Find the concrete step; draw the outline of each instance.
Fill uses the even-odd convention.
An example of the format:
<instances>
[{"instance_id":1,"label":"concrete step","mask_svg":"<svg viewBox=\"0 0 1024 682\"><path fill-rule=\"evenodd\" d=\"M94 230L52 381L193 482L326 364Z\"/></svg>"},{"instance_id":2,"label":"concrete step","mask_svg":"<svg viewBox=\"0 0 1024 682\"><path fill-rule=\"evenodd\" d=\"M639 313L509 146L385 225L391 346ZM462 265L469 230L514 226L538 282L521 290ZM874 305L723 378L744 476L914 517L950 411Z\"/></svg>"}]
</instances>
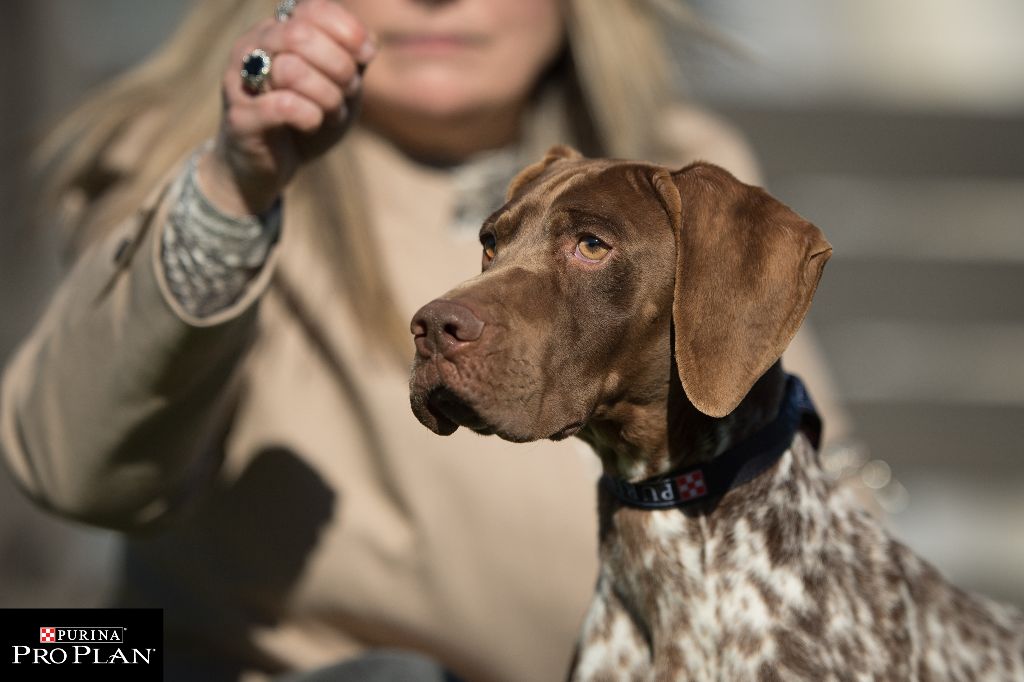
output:
<instances>
[{"instance_id":1,"label":"concrete step","mask_svg":"<svg viewBox=\"0 0 1024 682\"><path fill-rule=\"evenodd\" d=\"M1024 129L1020 115L859 109L843 104L799 108L766 107L720 102L716 109L747 135L754 147L770 181L778 181L791 174L853 174L874 177L955 177L976 176L1020 178L1024 169Z\"/></svg>"},{"instance_id":2,"label":"concrete step","mask_svg":"<svg viewBox=\"0 0 1024 682\"><path fill-rule=\"evenodd\" d=\"M900 319L914 322L949 323L1024 323L1024 264L920 261L895 258L851 258L835 255L826 266L811 312L811 318L819 327L848 320L873 319Z\"/></svg>"},{"instance_id":3,"label":"concrete step","mask_svg":"<svg viewBox=\"0 0 1024 682\"><path fill-rule=\"evenodd\" d=\"M772 192L822 229L833 244L836 255L860 258L872 257L965 262L1024 263L1024 178L959 177L947 178L890 178L884 168L872 175L793 174L770 183Z\"/></svg>"},{"instance_id":4,"label":"concrete step","mask_svg":"<svg viewBox=\"0 0 1024 682\"><path fill-rule=\"evenodd\" d=\"M912 476L924 471L951 477L973 486L983 487L996 484L1024 489L1024 406L981 405L956 402L906 402L893 401L848 402L847 407L856 424L858 436L866 442L872 457L887 460L897 478Z\"/></svg>"}]
</instances>

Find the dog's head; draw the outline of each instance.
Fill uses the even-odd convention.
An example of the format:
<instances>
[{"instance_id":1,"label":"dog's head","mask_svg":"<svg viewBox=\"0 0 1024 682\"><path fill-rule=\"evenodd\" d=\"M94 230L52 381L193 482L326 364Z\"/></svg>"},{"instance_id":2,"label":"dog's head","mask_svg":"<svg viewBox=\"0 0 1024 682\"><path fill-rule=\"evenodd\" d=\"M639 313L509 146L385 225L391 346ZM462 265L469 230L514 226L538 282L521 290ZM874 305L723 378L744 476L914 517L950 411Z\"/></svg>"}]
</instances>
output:
<instances>
[{"instance_id":1,"label":"dog's head","mask_svg":"<svg viewBox=\"0 0 1024 682\"><path fill-rule=\"evenodd\" d=\"M804 319L831 248L820 231L759 188L743 184L721 168L700 162L676 171L644 163L585 159L568 147L555 147L539 162L523 170L511 183L506 202L480 229L482 272L421 309L412 322L417 351L411 382L411 406L421 422L436 433L449 434L460 425L515 441L571 436L593 417L665 400L673 354L684 393L699 411L718 418L733 411L762 374L777 361Z\"/></svg>"}]
</instances>

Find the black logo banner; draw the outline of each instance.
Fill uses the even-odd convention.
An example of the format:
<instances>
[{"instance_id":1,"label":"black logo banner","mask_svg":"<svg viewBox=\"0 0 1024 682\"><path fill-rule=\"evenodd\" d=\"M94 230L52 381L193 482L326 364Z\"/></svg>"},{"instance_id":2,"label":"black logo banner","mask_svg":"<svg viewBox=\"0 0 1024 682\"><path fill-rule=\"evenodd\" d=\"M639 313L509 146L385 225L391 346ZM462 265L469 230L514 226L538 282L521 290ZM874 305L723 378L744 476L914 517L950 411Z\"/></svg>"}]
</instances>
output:
<instances>
[{"instance_id":1,"label":"black logo banner","mask_svg":"<svg viewBox=\"0 0 1024 682\"><path fill-rule=\"evenodd\" d=\"M161 609L0 609L0 680L68 680L91 679L149 681L162 680L163 660L163 613Z\"/></svg>"}]
</instances>

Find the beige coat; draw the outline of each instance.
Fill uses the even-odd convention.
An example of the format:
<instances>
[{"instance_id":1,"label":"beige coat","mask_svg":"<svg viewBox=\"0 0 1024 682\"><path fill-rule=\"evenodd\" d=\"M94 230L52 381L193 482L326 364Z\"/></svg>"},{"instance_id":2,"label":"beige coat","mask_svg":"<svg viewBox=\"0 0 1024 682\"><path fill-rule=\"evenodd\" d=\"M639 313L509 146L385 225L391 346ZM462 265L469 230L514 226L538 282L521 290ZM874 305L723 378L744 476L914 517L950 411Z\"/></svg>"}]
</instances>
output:
<instances>
[{"instance_id":1,"label":"beige coat","mask_svg":"<svg viewBox=\"0 0 1024 682\"><path fill-rule=\"evenodd\" d=\"M209 319L193 319L176 304L163 277L158 238L174 193L156 192L141 210L82 255L5 371L0 399L0 440L7 465L28 495L56 514L126 531L124 604L164 606L169 659L191 679L214 661L257 680L260 672L319 666L375 646L412 647L436 656L468 680L554 680L562 677L596 576L595 457L578 441L515 445L461 431L446 439L419 426L408 406L407 373L373 357L309 241L300 208L287 203L281 240L241 300ZM357 129L350 134L364 169L387 268L405 315L479 269L479 244L448 229L454 193L448 172L416 166L383 141ZM680 109L669 118L680 165L699 157L720 163L749 181L757 174L745 147L722 125L698 112ZM800 336L786 359L788 368L803 375L820 401L831 394L808 339ZM307 327L295 311L303 311L315 322Z\"/></svg>"}]
</instances>

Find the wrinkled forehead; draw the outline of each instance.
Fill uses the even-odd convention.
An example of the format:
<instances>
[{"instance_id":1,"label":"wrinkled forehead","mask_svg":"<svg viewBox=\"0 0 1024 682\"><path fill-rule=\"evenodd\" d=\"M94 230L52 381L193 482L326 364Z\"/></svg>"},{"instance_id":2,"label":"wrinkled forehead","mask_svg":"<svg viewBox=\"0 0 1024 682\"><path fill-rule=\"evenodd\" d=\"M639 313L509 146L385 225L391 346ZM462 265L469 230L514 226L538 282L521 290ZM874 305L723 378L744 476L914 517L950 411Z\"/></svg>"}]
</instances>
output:
<instances>
[{"instance_id":1,"label":"wrinkled forehead","mask_svg":"<svg viewBox=\"0 0 1024 682\"><path fill-rule=\"evenodd\" d=\"M645 212L660 206L652 181L656 166L641 163L601 159L558 160L528 183L488 221L521 224L531 218L541 218L556 213L586 212L632 223Z\"/></svg>"}]
</instances>

